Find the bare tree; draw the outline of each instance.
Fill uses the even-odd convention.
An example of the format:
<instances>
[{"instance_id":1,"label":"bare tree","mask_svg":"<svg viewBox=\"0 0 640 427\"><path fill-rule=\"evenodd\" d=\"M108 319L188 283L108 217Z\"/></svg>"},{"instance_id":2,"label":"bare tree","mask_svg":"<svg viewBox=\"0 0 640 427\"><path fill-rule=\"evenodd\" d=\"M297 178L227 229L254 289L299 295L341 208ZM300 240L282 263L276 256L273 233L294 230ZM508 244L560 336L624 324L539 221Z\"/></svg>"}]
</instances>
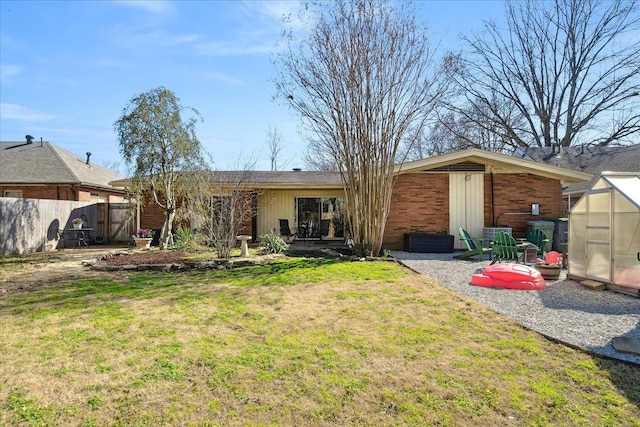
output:
<instances>
[{"instance_id":1,"label":"bare tree","mask_svg":"<svg viewBox=\"0 0 640 427\"><path fill-rule=\"evenodd\" d=\"M271 165L271 171L275 171L278 170L278 162L280 155L283 148L283 139L282 134L277 127L272 127L269 125L267 129L267 141L269 149Z\"/></svg>"},{"instance_id":2,"label":"bare tree","mask_svg":"<svg viewBox=\"0 0 640 427\"><path fill-rule=\"evenodd\" d=\"M124 109L121 118L114 123L120 146L120 151L126 163L132 170L133 175L130 190L139 204L148 196L165 212L165 219L160 238L161 249L167 247L171 242L173 221L178 213L178 202L187 196L193 187L190 183L194 176L194 172L202 169L204 165L201 145L195 134L195 124L200 116L196 110L182 106L174 93L163 87L159 87L133 97ZM194 114L184 122L182 116L186 113Z\"/></svg>"},{"instance_id":3,"label":"bare tree","mask_svg":"<svg viewBox=\"0 0 640 427\"><path fill-rule=\"evenodd\" d=\"M516 146L549 146L556 143L565 146L587 142L605 145L615 141L625 141L640 130L640 44L636 41L640 28L640 15L636 0L555 0L551 2L525 0L508 2L506 9L506 29L501 28L494 22L486 22L484 35L466 39L473 53L462 61L459 83L466 89L466 97L480 115L470 118L486 129L500 129L500 138ZM457 105L451 104L452 109L463 112Z\"/></svg>"},{"instance_id":4,"label":"bare tree","mask_svg":"<svg viewBox=\"0 0 640 427\"><path fill-rule=\"evenodd\" d=\"M236 237L241 233L252 217L256 215L255 208L256 198L259 194L253 181L255 160L251 161L234 171L208 171L202 174L198 174L198 183L189 196L189 210L193 223L200 233L206 236L206 243L215 248L220 258L228 258L232 249L236 246Z\"/></svg>"},{"instance_id":5,"label":"bare tree","mask_svg":"<svg viewBox=\"0 0 640 427\"><path fill-rule=\"evenodd\" d=\"M301 116L322 153L330 155L341 174L345 187L345 206L351 233L359 253L374 255L380 252L395 177L394 164L400 143L410 131L422 129L442 88L440 82L440 68L434 71L434 58L424 28L417 24L410 4L362 0L340 1L308 5L304 11L315 20L308 36L297 44L290 38L287 50L279 55L276 60L280 73L276 80L277 93Z\"/></svg>"}]
</instances>

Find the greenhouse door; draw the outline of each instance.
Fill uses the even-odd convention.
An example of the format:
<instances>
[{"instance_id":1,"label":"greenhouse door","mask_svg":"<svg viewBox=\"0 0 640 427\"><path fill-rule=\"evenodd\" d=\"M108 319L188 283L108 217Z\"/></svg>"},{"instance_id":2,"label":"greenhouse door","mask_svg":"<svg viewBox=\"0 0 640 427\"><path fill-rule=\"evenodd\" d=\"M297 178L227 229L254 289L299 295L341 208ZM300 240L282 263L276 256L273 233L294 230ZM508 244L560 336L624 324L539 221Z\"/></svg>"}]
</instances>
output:
<instances>
[{"instance_id":1,"label":"greenhouse door","mask_svg":"<svg viewBox=\"0 0 640 427\"><path fill-rule=\"evenodd\" d=\"M597 280L605 281L609 281L611 276L611 225L610 221L611 195L610 189L601 189L599 190L592 190L587 193L586 235L585 247L586 245L586 277Z\"/></svg>"}]
</instances>

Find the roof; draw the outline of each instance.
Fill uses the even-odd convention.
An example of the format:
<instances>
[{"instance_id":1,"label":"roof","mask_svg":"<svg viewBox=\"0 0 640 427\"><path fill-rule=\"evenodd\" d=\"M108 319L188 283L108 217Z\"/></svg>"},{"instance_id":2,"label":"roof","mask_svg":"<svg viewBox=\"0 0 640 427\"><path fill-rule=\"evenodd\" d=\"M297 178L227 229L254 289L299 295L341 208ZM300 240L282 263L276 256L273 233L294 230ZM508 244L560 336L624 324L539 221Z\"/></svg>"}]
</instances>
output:
<instances>
[{"instance_id":1,"label":"roof","mask_svg":"<svg viewBox=\"0 0 640 427\"><path fill-rule=\"evenodd\" d=\"M474 165L485 165L480 171L500 173L527 173L557 179L564 183L572 183L583 182L592 178L591 174L550 164L542 164L531 160L475 148L471 148L404 164L397 167L400 173L440 171L445 170L455 171L454 165L466 163L467 169L457 169L461 171L472 170Z\"/></svg>"},{"instance_id":2,"label":"roof","mask_svg":"<svg viewBox=\"0 0 640 427\"><path fill-rule=\"evenodd\" d=\"M565 194L582 193L591 187L603 171L626 172L637 172L640 168L640 144L625 146L607 146L603 147L595 146L578 146L554 148L550 147L531 147L518 149L514 155L520 158L532 159L537 162L549 164L593 174L592 178L585 182L572 184L564 192Z\"/></svg>"},{"instance_id":3,"label":"roof","mask_svg":"<svg viewBox=\"0 0 640 427\"><path fill-rule=\"evenodd\" d=\"M115 190L109 185L110 181L122 179L122 176L104 167L91 163L87 164L87 159L80 157L49 142L35 142L28 144L23 141L18 142L0 142L0 184L21 185L35 184L48 185L73 184Z\"/></svg>"},{"instance_id":4,"label":"roof","mask_svg":"<svg viewBox=\"0 0 640 427\"><path fill-rule=\"evenodd\" d=\"M616 173L604 172L601 177L607 183L630 201L636 208L640 209L640 172L632 173Z\"/></svg>"},{"instance_id":5,"label":"roof","mask_svg":"<svg viewBox=\"0 0 640 427\"><path fill-rule=\"evenodd\" d=\"M305 171L296 170L292 171L213 171L214 178L222 182L227 183L242 182L247 185L253 184L265 188L342 188L342 183L340 173L336 171ZM129 186L131 178L125 178L109 183L114 186Z\"/></svg>"},{"instance_id":6,"label":"roof","mask_svg":"<svg viewBox=\"0 0 640 427\"><path fill-rule=\"evenodd\" d=\"M395 173L437 172L462 170L453 167L454 165L481 168L477 170L500 173L525 173L557 179L564 183L582 182L591 178L590 174L551 165L540 165L540 163L503 154L472 148L412 162L396 165ZM246 183L266 188L343 188L340 173L336 171L297 171L251 171L248 176L242 177L248 172L240 171L214 171L214 177L219 177L222 182L233 183L242 180ZM129 178L116 181L110 183L115 186L127 186L130 182Z\"/></svg>"}]
</instances>

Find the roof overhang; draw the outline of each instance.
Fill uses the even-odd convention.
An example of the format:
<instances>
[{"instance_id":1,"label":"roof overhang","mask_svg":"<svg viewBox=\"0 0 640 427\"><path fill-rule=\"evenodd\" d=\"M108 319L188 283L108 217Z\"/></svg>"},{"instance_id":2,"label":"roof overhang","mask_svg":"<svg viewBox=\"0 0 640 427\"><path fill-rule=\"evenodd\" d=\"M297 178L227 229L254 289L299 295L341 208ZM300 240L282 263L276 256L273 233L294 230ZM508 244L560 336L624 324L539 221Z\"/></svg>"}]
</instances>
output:
<instances>
[{"instance_id":1,"label":"roof overhang","mask_svg":"<svg viewBox=\"0 0 640 427\"><path fill-rule=\"evenodd\" d=\"M479 149L471 148L429 158L397 165L395 170L398 174L427 172L441 172L441 168L463 162L470 162L482 164L486 166L485 172L498 173L525 173L557 179L564 183L575 183L587 181L592 178L592 174L573 170L502 154Z\"/></svg>"}]
</instances>

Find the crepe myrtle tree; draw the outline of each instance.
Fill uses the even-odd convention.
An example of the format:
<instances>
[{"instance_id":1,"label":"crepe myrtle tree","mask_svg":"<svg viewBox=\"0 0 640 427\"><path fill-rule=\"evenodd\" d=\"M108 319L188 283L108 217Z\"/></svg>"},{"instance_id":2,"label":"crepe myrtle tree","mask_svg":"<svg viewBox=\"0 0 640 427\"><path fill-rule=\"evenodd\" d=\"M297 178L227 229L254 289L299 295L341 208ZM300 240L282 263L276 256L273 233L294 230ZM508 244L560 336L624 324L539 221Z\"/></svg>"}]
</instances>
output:
<instances>
[{"instance_id":1,"label":"crepe myrtle tree","mask_svg":"<svg viewBox=\"0 0 640 427\"><path fill-rule=\"evenodd\" d=\"M292 108L302 119L318 152L331 158L345 185L345 207L351 233L357 252L362 255L377 255L380 251L395 178L395 161L400 142L415 134L424 127L445 87L446 67L435 61L426 30L416 22L412 3L366 0L308 3L301 15L303 21L310 18L307 35L297 38L293 32L285 35L285 47L274 59L279 74L275 79L277 96Z\"/></svg>"},{"instance_id":2,"label":"crepe myrtle tree","mask_svg":"<svg viewBox=\"0 0 640 427\"><path fill-rule=\"evenodd\" d=\"M165 248L171 243L172 225L175 219L180 216L179 202L186 199L192 189L193 178L206 167L201 145L195 134L195 124L201 119L199 114L195 109L182 106L174 93L162 86L135 96L131 99L114 125L122 155L132 174L130 192L140 204L148 196L164 212L165 218L160 237L160 247Z\"/></svg>"}]
</instances>

